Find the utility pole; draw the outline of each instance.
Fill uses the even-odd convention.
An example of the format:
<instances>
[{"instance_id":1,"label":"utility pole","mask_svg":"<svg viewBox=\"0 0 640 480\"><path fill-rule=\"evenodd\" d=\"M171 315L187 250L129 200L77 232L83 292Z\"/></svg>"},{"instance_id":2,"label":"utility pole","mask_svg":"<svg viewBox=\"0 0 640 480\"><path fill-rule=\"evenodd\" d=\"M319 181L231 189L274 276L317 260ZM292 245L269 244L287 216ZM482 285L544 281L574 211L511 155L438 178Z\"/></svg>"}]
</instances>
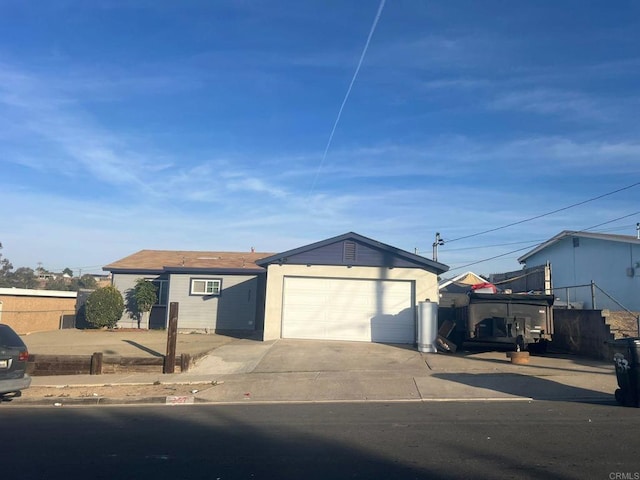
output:
<instances>
[{"instance_id":1,"label":"utility pole","mask_svg":"<svg viewBox=\"0 0 640 480\"><path fill-rule=\"evenodd\" d=\"M444 245L444 240L440 237L440 233L438 231L435 235L435 240L432 246L433 248L433 259L434 261L438 261L438 246L440 246Z\"/></svg>"}]
</instances>

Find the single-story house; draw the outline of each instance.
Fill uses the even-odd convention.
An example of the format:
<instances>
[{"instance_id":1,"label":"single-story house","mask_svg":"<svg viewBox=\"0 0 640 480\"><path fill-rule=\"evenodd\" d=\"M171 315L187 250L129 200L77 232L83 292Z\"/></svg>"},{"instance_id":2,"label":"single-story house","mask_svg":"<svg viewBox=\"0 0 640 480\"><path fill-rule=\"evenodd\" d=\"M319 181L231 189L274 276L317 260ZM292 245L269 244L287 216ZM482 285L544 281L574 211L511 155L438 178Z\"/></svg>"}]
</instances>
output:
<instances>
[{"instance_id":1,"label":"single-story house","mask_svg":"<svg viewBox=\"0 0 640 480\"><path fill-rule=\"evenodd\" d=\"M448 266L426 258L379 242L355 233L352 232L256 260L256 265L267 269L266 301L264 323L264 340L283 338L322 339L414 344L416 339L417 307L420 301L438 302L438 275L448 270Z\"/></svg>"},{"instance_id":2,"label":"single-story house","mask_svg":"<svg viewBox=\"0 0 640 480\"><path fill-rule=\"evenodd\" d=\"M264 340L283 338L295 338L370 341L388 343L415 343L417 307L419 301L438 302L438 275L449 268L445 265L352 232L278 254L250 252L204 252L143 250L108 265L103 269L112 273L112 283L127 298L139 278L147 279L157 285L158 303L152 308L149 325L139 325L138 321L126 312L118 323L119 327L140 328L165 328L168 320L168 305L172 302L179 302L179 329L211 332L222 330L264 330Z\"/></svg>"},{"instance_id":3,"label":"single-story house","mask_svg":"<svg viewBox=\"0 0 640 480\"><path fill-rule=\"evenodd\" d=\"M439 293L440 299L439 303L441 307L461 307L469 304L469 293L472 286L486 284L487 280L471 271L467 271L452 278L443 280L439 284Z\"/></svg>"},{"instance_id":4,"label":"single-story house","mask_svg":"<svg viewBox=\"0 0 640 480\"><path fill-rule=\"evenodd\" d=\"M9 324L18 334L26 334L34 332L56 330L62 328L63 320L66 316L74 318L77 293L68 291L26 289L14 288L0 288L0 323Z\"/></svg>"},{"instance_id":5,"label":"single-story house","mask_svg":"<svg viewBox=\"0 0 640 480\"><path fill-rule=\"evenodd\" d=\"M550 264L554 296L571 304L579 304L589 309L595 299L595 307L600 309L640 311L640 235L635 236L575 231L563 231L520 257L517 261L529 268ZM592 280L595 285L593 292L590 286Z\"/></svg>"},{"instance_id":6,"label":"single-story house","mask_svg":"<svg viewBox=\"0 0 640 480\"><path fill-rule=\"evenodd\" d=\"M103 270L111 272L112 283L123 295L126 302L139 278L151 281L157 288L157 304L153 306L150 314L149 325L139 325L138 321L127 310L118 324L118 328L166 328L168 322L169 304L177 301L179 305L178 330L211 332L223 330L262 330L266 269L256 264L256 260L272 255L270 253L242 252L169 251L163 250L143 250L105 266Z\"/></svg>"}]
</instances>

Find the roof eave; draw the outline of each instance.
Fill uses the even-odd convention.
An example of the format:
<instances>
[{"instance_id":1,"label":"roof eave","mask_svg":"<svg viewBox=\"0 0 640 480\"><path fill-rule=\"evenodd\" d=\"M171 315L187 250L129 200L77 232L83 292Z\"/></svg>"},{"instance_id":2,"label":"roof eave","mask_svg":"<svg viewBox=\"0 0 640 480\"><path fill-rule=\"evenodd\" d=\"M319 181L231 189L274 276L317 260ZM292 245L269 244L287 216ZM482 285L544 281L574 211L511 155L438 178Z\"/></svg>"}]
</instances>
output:
<instances>
[{"instance_id":1,"label":"roof eave","mask_svg":"<svg viewBox=\"0 0 640 480\"><path fill-rule=\"evenodd\" d=\"M296 255L304 252L349 239L355 240L373 247L383 249L391 252L398 256L403 257L427 269L433 270L438 274L443 273L449 270L449 266L411 253L369 238L353 232L349 232L344 234L317 242L273 255L256 261L256 264L260 266L267 266L274 263L281 263L281 260L285 257Z\"/></svg>"},{"instance_id":2,"label":"roof eave","mask_svg":"<svg viewBox=\"0 0 640 480\"><path fill-rule=\"evenodd\" d=\"M265 268L259 267L255 268L251 267L242 267L224 268L218 267L214 268L198 267L165 267L164 273L191 273L198 274L196 273L205 274L262 274L266 272Z\"/></svg>"},{"instance_id":3,"label":"roof eave","mask_svg":"<svg viewBox=\"0 0 640 480\"><path fill-rule=\"evenodd\" d=\"M439 283L439 288L441 289L446 287L456 282L460 279L465 277L470 274L482 279L485 281L489 281L488 280L472 271L467 271L463 273L456 276L452 278Z\"/></svg>"},{"instance_id":4,"label":"roof eave","mask_svg":"<svg viewBox=\"0 0 640 480\"><path fill-rule=\"evenodd\" d=\"M165 273L165 269L151 268L143 268L121 267L111 267L107 266L102 268L103 270L118 274L144 274L148 275L153 274L160 274Z\"/></svg>"},{"instance_id":5,"label":"roof eave","mask_svg":"<svg viewBox=\"0 0 640 480\"><path fill-rule=\"evenodd\" d=\"M640 240L631 236L610 236L603 234L589 232L565 230L550 239L540 244L530 251L521 256L516 260L521 264L525 263L528 258L536 254L542 250L550 246L567 237L580 237L606 241L640 244Z\"/></svg>"}]
</instances>

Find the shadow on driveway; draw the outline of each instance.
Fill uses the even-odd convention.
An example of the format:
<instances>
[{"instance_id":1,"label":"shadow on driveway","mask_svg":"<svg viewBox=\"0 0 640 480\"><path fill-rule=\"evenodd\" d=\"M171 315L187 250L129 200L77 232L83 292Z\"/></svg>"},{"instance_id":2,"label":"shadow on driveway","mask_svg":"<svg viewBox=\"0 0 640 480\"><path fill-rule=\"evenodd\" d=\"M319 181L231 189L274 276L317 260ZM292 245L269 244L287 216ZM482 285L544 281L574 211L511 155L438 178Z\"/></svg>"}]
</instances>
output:
<instances>
[{"instance_id":1,"label":"shadow on driveway","mask_svg":"<svg viewBox=\"0 0 640 480\"><path fill-rule=\"evenodd\" d=\"M514 373L480 373L476 374L462 373L437 373L432 375L433 378L454 382L477 389L489 390L517 397L523 397L535 400L547 400L568 401L593 404L614 403L613 391L609 393L576 386L568 385L544 378Z\"/></svg>"},{"instance_id":2,"label":"shadow on driveway","mask_svg":"<svg viewBox=\"0 0 640 480\"><path fill-rule=\"evenodd\" d=\"M565 355L531 355L532 360L530 364L519 364L518 366L527 369L537 369L548 370L557 372L580 373L596 374L611 376L614 372L613 363L610 364L597 361L591 361ZM469 352L455 353L457 357L472 361L504 366L510 363L507 360L494 358L483 358L476 355L488 352ZM577 368L573 365L578 365L586 368ZM554 360L559 360L562 362L554 362Z\"/></svg>"}]
</instances>

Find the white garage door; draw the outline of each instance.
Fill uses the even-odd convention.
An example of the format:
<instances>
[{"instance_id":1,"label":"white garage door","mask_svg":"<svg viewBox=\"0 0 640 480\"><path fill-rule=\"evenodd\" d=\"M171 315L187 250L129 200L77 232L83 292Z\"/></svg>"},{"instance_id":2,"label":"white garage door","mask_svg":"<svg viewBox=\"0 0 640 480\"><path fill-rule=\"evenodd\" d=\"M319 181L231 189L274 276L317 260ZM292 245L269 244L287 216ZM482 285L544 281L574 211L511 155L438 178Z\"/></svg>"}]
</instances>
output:
<instances>
[{"instance_id":1,"label":"white garage door","mask_svg":"<svg viewBox=\"0 0 640 480\"><path fill-rule=\"evenodd\" d=\"M282 331L283 338L321 339L337 340L368 341L387 343L414 343L415 331L413 292L413 282L408 281L339 279L327 278L285 277L284 284Z\"/></svg>"}]
</instances>

